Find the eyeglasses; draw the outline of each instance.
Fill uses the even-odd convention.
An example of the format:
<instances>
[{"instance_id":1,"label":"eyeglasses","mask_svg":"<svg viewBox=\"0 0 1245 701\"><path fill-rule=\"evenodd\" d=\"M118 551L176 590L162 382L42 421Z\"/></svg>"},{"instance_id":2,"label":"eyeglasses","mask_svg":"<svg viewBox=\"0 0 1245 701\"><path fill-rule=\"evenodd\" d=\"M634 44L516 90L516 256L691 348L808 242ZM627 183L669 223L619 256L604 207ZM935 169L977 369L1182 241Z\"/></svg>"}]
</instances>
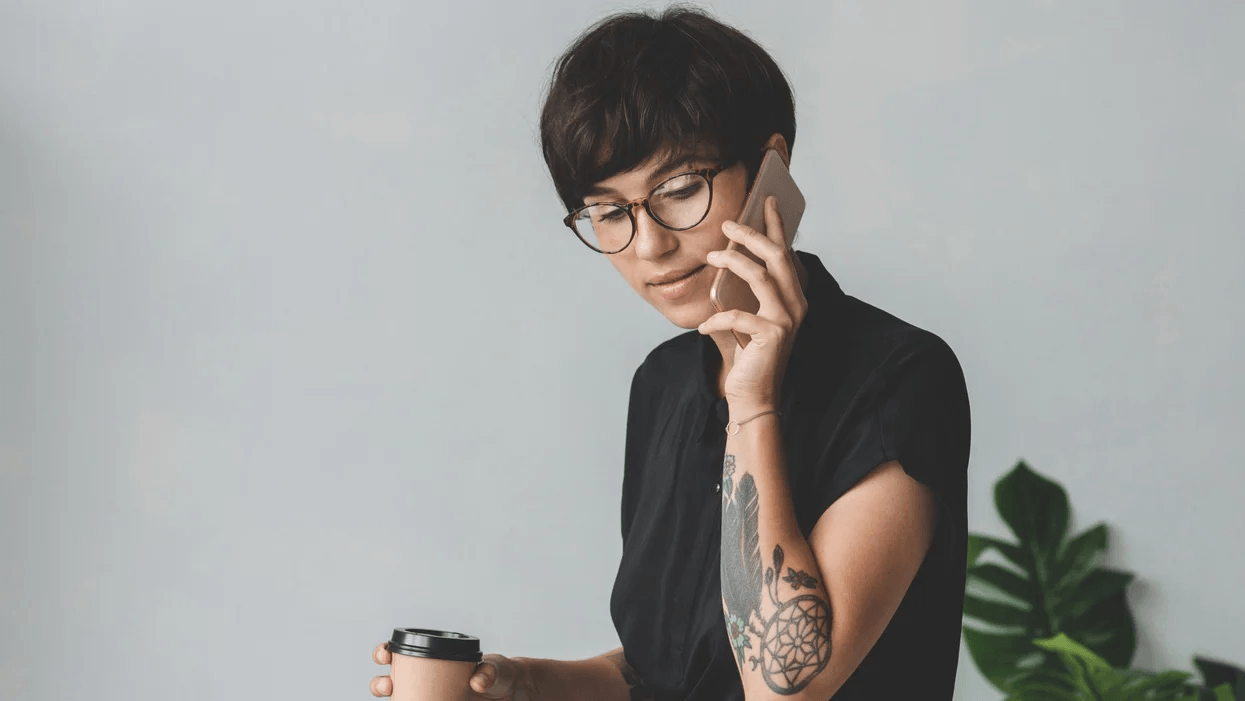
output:
<instances>
[{"instance_id":1,"label":"eyeglasses","mask_svg":"<svg viewBox=\"0 0 1245 701\"><path fill-rule=\"evenodd\" d=\"M713 178L724 169L720 166L677 174L665 180L651 191L648 196L625 203L592 203L579 208L568 214L563 221L585 245L601 254L614 254L626 249L634 238L637 230L634 208L640 204L658 224L670 230L681 231L693 228L704 220L711 208Z\"/></svg>"}]
</instances>

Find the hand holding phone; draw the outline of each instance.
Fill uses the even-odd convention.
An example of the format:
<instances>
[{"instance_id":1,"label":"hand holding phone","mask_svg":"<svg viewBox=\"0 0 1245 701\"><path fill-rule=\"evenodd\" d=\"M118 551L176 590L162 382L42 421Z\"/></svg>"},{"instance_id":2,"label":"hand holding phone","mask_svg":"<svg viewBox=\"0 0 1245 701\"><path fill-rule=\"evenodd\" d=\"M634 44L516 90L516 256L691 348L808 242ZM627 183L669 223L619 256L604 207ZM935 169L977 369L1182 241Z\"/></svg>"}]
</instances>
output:
<instances>
[{"instance_id":1,"label":"hand holding phone","mask_svg":"<svg viewBox=\"0 0 1245 701\"><path fill-rule=\"evenodd\" d=\"M805 209L805 199L796 185L777 150L769 149L763 159L753 185L747 196L741 216L736 221L765 234L764 203L770 195L775 196L783 224L786 245L790 248ZM760 304L749 283L727 268L720 268L710 290L710 299L718 313L736 308L754 315L758 312ZM726 250L738 250L762 266L764 262L747 248L732 240ZM733 330L740 347L746 347L751 338L747 335Z\"/></svg>"}]
</instances>

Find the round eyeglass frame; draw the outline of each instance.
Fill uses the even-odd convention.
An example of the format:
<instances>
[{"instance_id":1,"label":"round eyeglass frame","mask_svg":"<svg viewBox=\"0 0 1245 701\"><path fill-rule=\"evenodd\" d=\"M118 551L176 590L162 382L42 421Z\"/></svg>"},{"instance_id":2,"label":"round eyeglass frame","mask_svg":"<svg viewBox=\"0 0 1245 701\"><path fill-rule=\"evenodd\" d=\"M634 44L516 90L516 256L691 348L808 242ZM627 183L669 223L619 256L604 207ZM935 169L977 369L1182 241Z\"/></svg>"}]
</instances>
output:
<instances>
[{"instance_id":1,"label":"round eyeglass frame","mask_svg":"<svg viewBox=\"0 0 1245 701\"><path fill-rule=\"evenodd\" d=\"M620 253L628 248L638 232L638 225L634 212L635 205L642 205L651 218L662 227L674 231L685 231L699 225L708 215L712 208L713 196L713 182L715 177L726 169L722 165L674 174L657 185L644 197L623 203L609 202L594 202L572 210L563 220L564 225L571 229L578 239L595 252L610 255ZM708 181L709 199L704 214L694 223L685 227L674 227L667 224L650 209L649 200L657 190L670 181L688 175L700 175ZM631 223L631 234L627 242L616 251L604 251L590 243L579 233L574 224L574 220L582 210L600 204L609 204L620 207L626 211Z\"/></svg>"}]
</instances>

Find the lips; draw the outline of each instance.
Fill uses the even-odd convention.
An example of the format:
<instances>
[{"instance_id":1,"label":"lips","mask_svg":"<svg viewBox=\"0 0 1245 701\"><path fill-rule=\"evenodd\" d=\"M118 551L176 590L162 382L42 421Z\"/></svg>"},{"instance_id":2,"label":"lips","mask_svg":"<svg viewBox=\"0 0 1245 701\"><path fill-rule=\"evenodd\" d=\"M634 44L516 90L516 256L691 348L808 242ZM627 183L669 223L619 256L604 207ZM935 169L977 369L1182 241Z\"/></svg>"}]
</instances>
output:
<instances>
[{"instance_id":1,"label":"lips","mask_svg":"<svg viewBox=\"0 0 1245 701\"><path fill-rule=\"evenodd\" d=\"M658 286L677 282L686 278L694 274L704 267L703 265L692 269L683 274L660 282L650 281L649 284L653 286Z\"/></svg>"}]
</instances>

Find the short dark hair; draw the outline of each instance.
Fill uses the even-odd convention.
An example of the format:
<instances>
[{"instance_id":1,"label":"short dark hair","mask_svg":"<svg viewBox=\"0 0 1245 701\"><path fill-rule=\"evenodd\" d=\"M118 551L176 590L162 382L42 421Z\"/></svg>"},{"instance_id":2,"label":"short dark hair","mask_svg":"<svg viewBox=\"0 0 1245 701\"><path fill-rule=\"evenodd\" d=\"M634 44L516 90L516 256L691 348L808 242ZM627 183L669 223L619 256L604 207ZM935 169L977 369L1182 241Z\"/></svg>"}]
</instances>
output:
<instances>
[{"instance_id":1,"label":"short dark hair","mask_svg":"<svg viewBox=\"0 0 1245 701\"><path fill-rule=\"evenodd\" d=\"M558 195L569 211L581 206L590 185L634 168L659 152L689 153L701 148L711 148L724 168L744 161L749 188L760 164L763 145L774 132L781 133L792 150L795 138L794 103L791 88L777 64L757 42L694 7L674 4L657 15L638 12L617 13L600 20L580 35L555 63L540 119L541 147Z\"/></svg>"}]
</instances>

